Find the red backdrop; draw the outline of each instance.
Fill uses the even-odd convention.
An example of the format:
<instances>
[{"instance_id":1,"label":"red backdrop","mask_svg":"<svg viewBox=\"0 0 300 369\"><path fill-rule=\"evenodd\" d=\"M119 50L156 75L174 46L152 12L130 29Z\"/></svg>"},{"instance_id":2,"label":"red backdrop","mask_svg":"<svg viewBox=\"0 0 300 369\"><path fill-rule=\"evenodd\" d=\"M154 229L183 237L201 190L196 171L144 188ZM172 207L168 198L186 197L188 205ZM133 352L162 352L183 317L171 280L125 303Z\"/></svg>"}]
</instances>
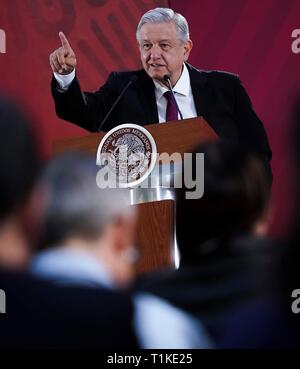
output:
<instances>
[{"instance_id":1,"label":"red backdrop","mask_svg":"<svg viewBox=\"0 0 300 369\"><path fill-rule=\"evenodd\" d=\"M296 0L262 0L258 2L250 0L113 0L0 0L0 27L5 33L5 39L0 31L0 90L16 97L32 114L37 122L40 141L46 155L51 152L52 140L86 134L83 130L56 118L50 92L50 84L51 72L48 61L50 52L59 46L58 31L64 31L77 55L79 78L84 89L95 90L105 81L109 71L136 68L140 66L135 37L135 27L142 13L154 7L170 5L174 9L184 14L189 22L194 47L190 61L195 66L204 69L220 69L238 73L247 88L257 112L263 121L269 136L273 152L274 185L273 186L275 217L272 229L273 235L281 234L286 230L289 219L290 195L292 180L288 158L289 144L289 116L291 104L300 84L300 56L292 52L292 30L300 28L300 2ZM1 53L5 41L6 53Z\"/></svg>"},{"instance_id":2,"label":"red backdrop","mask_svg":"<svg viewBox=\"0 0 300 369\"><path fill-rule=\"evenodd\" d=\"M50 91L51 70L49 64L49 54L60 45L58 31L64 31L76 54L78 61L78 73L82 87L88 90L96 90L106 79L110 71L136 68L140 68L139 55L136 45L135 32L137 23L143 13L157 6L167 6L168 2L164 0L12 0L0 0L0 28L6 32L6 54L0 54L0 68L1 72L0 89L18 98L20 102L24 104L35 117L39 126L39 136L46 154L51 153L51 144L53 140L87 134L87 132L71 124L65 123L56 117Z\"/></svg>"},{"instance_id":3,"label":"red backdrop","mask_svg":"<svg viewBox=\"0 0 300 369\"><path fill-rule=\"evenodd\" d=\"M231 71L239 74L251 98L256 111L264 123L268 134L273 152L272 164L274 176L273 190L274 218L271 231L275 235L280 235L285 232L289 223L291 202L292 178L289 156L290 142L290 114L295 95L299 93L300 83L300 55L294 54L291 46L294 40L291 36L293 29L300 29L300 2L296 0L279 1L275 0L263 0L259 1L247 0L212 0L190 1L171 0L170 4L173 9L184 14L189 21L191 34L195 46L190 59L191 63L203 69L217 69Z\"/></svg>"}]
</instances>

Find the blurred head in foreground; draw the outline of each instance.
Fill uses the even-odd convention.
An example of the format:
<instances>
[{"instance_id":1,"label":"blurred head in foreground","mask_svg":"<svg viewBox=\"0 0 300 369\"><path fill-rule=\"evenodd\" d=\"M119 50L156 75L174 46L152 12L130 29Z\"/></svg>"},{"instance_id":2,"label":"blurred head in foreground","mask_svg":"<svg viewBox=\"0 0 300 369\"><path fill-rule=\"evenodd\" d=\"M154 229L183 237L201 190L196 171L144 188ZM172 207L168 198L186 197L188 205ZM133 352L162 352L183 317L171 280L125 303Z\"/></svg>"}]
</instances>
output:
<instances>
[{"instance_id":1,"label":"blurred head in foreground","mask_svg":"<svg viewBox=\"0 0 300 369\"><path fill-rule=\"evenodd\" d=\"M212 241L216 240L224 244L233 237L245 234L264 236L267 231L267 220L270 188L268 179L261 161L256 156L245 149L236 145L222 142L201 145L194 150L192 163L193 177L196 172L196 153L204 153L204 196L199 199L186 199L186 188L179 190L176 210L177 226L177 240L183 262L195 260L207 251L207 245Z\"/></svg>"},{"instance_id":2,"label":"blurred head in foreground","mask_svg":"<svg viewBox=\"0 0 300 369\"><path fill-rule=\"evenodd\" d=\"M285 289L288 290L287 296L289 296L291 291L299 288L300 276L299 267L298 263L300 256L299 241L300 243L300 172L299 168L300 152L300 97L298 97L295 102L292 118L292 153L293 175L293 202L292 206L293 218L290 234L285 243L285 246L282 251L283 255L281 255L280 262L281 273L280 276Z\"/></svg>"},{"instance_id":3,"label":"blurred head in foreground","mask_svg":"<svg viewBox=\"0 0 300 369\"><path fill-rule=\"evenodd\" d=\"M24 115L12 102L0 97L0 268L16 268L23 267L26 263L30 255L30 247L31 241L28 237L34 235L28 230L32 228L31 220L32 207L33 199L31 198L33 186L35 182L39 167L39 158L37 146L31 127Z\"/></svg>"},{"instance_id":4,"label":"blurred head in foreground","mask_svg":"<svg viewBox=\"0 0 300 369\"><path fill-rule=\"evenodd\" d=\"M98 189L96 182L97 168L94 158L86 154L73 152L56 159L46 168L40 183L45 195L45 202L41 218L41 246L48 249L65 250L82 253L91 257L103 265L116 285L122 285L128 283L134 276L135 251L132 246L134 241L135 221L135 214L124 191L120 189ZM38 267L42 268L43 263Z\"/></svg>"}]
</instances>

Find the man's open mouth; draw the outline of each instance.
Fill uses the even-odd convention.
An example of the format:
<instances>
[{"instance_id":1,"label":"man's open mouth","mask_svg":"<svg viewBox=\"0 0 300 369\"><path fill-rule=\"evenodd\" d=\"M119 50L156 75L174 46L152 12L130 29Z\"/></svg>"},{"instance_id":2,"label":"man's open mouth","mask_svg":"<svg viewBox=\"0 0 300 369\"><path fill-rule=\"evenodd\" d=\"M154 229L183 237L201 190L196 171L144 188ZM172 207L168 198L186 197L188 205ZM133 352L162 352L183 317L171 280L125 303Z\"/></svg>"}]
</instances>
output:
<instances>
[{"instance_id":1,"label":"man's open mouth","mask_svg":"<svg viewBox=\"0 0 300 369\"><path fill-rule=\"evenodd\" d=\"M153 63L151 63L150 66L156 68L160 67L164 67L164 65Z\"/></svg>"}]
</instances>

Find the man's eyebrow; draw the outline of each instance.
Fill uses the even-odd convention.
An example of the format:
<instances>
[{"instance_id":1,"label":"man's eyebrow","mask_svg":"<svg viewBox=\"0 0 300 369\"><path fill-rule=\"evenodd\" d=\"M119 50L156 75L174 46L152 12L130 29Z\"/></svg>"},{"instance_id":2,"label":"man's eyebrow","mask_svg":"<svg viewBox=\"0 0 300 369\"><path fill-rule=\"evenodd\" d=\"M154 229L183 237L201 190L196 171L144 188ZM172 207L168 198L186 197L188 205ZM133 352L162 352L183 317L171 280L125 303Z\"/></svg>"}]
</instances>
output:
<instances>
[{"instance_id":1,"label":"man's eyebrow","mask_svg":"<svg viewBox=\"0 0 300 369\"><path fill-rule=\"evenodd\" d=\"M158 41L161 43L162 42L167 42L171 43L172 41L169 39L163 39ZM151 42L151 41L146 39L142 39L139 41L144 42L152 43Z\"/></svg>"}]
</instances>

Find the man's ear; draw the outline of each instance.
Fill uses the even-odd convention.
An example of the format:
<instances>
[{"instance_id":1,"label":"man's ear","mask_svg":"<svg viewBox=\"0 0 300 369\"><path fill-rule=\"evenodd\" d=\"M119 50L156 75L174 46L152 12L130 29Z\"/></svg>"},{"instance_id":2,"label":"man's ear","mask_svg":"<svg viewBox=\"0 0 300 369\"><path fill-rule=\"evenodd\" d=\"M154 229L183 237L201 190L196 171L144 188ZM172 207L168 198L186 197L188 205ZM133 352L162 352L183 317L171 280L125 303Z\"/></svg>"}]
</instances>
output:
<instances>
[{"instance_id":1,"label":"man's ear","mask_svg":"<svg viewBox=\"0 0 300 369\"><path fill-rule=\"evenodd\" d=\"M271 201L270 203L269 201L266 205L264 210L261 216L258 221L254 224L254 228L253 230L255 234L262 237L267 235L269 230L269 227L272 221L273 217L273 209Z\"/></svg>"},{"instance_id":2,"label":"man's ear","mask_svg":"<svg viewBox=\"0 0 300 369\"><path fill-rule=\"evenodd\" d=\"M184 60L187 61L189 57L191 51L193 47L193 42L190 40L188 40L184 45Z\"/></svg>"},{"instance_id":3,"label":"man's ear","mask_svg":"<svg viewBox=\"0 0 300 369\"><path fill-rule=\"evenodd\" d=\"M136 217L133 215L122 215L117 217L112 227L113 234L115 247L115 252L122 252L126 249L134 244L135 233L136 227Z\"/></svg>"}]
</instances>

